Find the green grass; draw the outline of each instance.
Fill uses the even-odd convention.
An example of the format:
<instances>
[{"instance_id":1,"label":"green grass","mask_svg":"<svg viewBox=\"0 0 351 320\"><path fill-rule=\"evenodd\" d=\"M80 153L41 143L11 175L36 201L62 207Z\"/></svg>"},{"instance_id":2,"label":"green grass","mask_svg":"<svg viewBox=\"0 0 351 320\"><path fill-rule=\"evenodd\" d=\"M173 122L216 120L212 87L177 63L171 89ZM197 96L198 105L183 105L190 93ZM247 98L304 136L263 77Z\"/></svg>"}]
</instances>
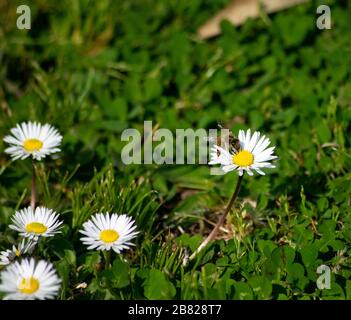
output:
<instances>
[{"instance_id":1,"label":"green grass","mask_svg":"<svg viewBox=\"0 0 351 320\"><path fill-rule=\"evenodd\" d=\"M37 255L54 263L63 281L61 299L351 299L351 224L351 174L350 127L351 117L351 30L349 24L351 6L345 1L322 1L332 7L333 30L318 30L315 25L317 1L247 23L238 29L226 22L222 22L222 35L204 42L196 38L196 29L229 1L172 0L168 1L135 0L125 1L29 1L32 12L32 31L16 30L16 6L23 2L6 0L0 3L0 137L4 137L17 122L31 120L47 122L57 127L64 137L60 155L37 164L39 203L60 212L65 222L63 234L41 244ZM266 133L277 147L278 166L265 176L245 177L236 206L231 212L220 238L207 247L195 260L186 265L183 260L193 252L217 220L233 190L237 177L233 172L224 176L211 176L207 165L122 165L120 154L124 144L119 137L125 128L142 129L144 119L174 131L178 128L216 128L218 122L235 131L249 128ZM89 215L102 211L127 213L135 218L140 232L133 249L113 258L113 268L101 271L103 257L97 252L88 252L79 240L78 230ZM29 205L30 195L31 165L30 160L13 162L2 152L6 146L0 139L0 249L8 249L18 236L7 227L15 210ZM318 267L323 264L331 268L331 290L319 290L316 285Z\"/></svg>"}]
</instances>

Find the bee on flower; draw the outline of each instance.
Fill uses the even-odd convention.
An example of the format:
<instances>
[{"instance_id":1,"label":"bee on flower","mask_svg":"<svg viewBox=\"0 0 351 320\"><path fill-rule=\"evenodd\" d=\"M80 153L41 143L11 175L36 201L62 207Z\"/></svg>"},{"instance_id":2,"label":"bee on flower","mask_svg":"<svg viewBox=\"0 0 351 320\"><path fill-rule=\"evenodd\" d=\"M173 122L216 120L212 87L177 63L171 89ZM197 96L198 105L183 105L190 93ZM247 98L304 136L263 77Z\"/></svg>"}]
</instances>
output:
<instances>
[{"instance_id":1,"label":"bee on flower","mask_svg":"<svg viewBox=\"0 0 351 320\"><path fill-rule=\"evenodd\" d=\"M231 148L224 148L218 145L214 145L210 154L210 165L215 165L219 164L223 172L227 173L233 170L237 170L240 176L245 172L251 176L252 176L254 171L262 175L266 175L261 169L268 168L275 168L275 166L270 162L278 157L273 154L275 146L269 147L270 143L270 139L265 137L264 135L261 136L260 132L254 132L252 136L249 128L246 132L240 129L238 137L234 139L235 143Z\"/></svg>"}]
</instances>

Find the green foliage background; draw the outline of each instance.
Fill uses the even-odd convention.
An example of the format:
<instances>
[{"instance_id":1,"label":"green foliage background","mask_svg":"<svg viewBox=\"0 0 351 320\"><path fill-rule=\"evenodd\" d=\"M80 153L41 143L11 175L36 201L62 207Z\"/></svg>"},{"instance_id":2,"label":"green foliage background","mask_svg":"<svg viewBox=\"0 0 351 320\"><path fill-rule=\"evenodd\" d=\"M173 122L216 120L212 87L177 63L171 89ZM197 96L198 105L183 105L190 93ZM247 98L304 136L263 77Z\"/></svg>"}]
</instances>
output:
<instances>
[{"instance_id":1,"label":"green foliage background","mask_svg":"<svg viewBox=\"0 0 351 320\"><path fill-rule=\"evenodd\" d=\"M350 209L351 173L350 133L351 107L351 31L349 21L351 6L347 1L316 1L246 23L238 29L224 21L221 25L222 35L204 42L196 37L196 29L229 1L205 0L54 1L44 0L28 1L32 12L32 30L16 30L16 7L24 1L2 0L0 7L0 138L19 121L35 120L54 124L64 136L61 154L53 160L47 159L37 165L40 203L61 213L65 222L64 234L41 244L38 255L54 263L63 280L60 299L351 299L350 244L351 240ZM231 213L220 237L186 267L184 257L192 253L217 219L233 189L237 178L235 172L224 176L210 176L208 166L194 165L181 166L163 165L123 166L119 156L123 145L119 136L126 127L142 130L143 120L151 120L162 128L216 128L218 121L234 131L249 128L266 133L277 146L278 166L263 177L245 178L237 206ZM125 212L135 217L140 233L134 249L114 257L111 270L102 270L102 256L97 252L87 252L79 240L78 229L91 214L101 211ZM11 161L3 152L5 144L0 140L0 249L5 249L15 242L17 234L7 228L14 210L29 205L31 169L30 161ZM333 26L332 30L318 30L315 25L317 4L331 5ZM317 267L323 264L331 268L331 290L319 290L316 285Z\"/></svg>"}]
</instances>

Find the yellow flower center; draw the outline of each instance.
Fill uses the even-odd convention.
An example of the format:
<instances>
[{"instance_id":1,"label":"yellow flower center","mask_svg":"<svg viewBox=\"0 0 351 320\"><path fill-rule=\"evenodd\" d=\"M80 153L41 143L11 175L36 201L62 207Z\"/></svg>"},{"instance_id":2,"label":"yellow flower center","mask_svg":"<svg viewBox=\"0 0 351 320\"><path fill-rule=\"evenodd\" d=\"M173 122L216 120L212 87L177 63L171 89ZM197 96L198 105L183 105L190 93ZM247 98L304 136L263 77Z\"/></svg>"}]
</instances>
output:
<instances>
[{"instance_id":1,"label":"yellow flower center","mask_svg":"<svg viewBox=\"0 0 351 320\"><path fill-rule=\"evenodd\" d=\"M32 294L36 292L39 288L40 285L38 280L36 278L32 277L28 278L22 278L18 286L19 291L24 294Z\"/></svg>"},{"instance_id":2,"label":"yellow flower center","mask_svg":"<svg viewBox=\"0 0 351 320\"><path fill-rule=\"evenodd\" d=\"M33 222L28 224L27 224L25 228L28 233L42 234L46 232L47 228L44 224L37 222Z\"/></svg>"},{"instance_id":3,"label":"yellow flower center","mask_svg":"<svg viewBox=\"0 0 351 320\"><path fill-rule=\"evenodd\" d=\"M15 252L16 256L19 257L21 255L20 250L17 249Z\"/></svg>"},{"instance_id":4,"label":"yellow flower center","mask_svg":"<svg viewBox=\"0 0 351 320\"><path fill-rule=\"evenodd\" d=\"M107 229L100 232L100 240L101 240L106 243L110 243L114 242L119 238L119 234L115 230Z\"/></svg>"},{"instance_id":5,"label":"yellow flower center","mask_svg":"<svg viewBox=\"0 0 351 320\"><path fill-rule=\"evenodd\" d=\"M244 150L240 151L238 153L234 155L232 159L233 163L234 164L240 167L246 167L251 165L254 161L254 157L252 153L248 151Z\"/></svg>"},{"instance_id":6,"label":"yellow flower center","mask_svg":"<svg viewBox=\"0 0 351 320\"><path fill-rule=\"evenodd\" d=\"M43 144L44 143L39 140L35 139L28 139L24 141L23 145L24 149L28 152L31 152L40 151L41 147L42 149Z\"/></svg>"}]
</instances>

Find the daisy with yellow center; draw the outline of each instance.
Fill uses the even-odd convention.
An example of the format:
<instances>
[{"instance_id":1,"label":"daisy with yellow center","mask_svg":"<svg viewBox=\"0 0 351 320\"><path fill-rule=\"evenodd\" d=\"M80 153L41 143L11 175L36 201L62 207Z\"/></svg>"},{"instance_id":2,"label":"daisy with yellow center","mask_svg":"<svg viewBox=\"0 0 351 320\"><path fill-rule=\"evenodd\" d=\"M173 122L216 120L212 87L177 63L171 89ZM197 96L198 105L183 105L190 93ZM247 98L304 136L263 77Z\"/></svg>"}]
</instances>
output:
<instances>
[{"instance_id":1,"label":"daisy with yellow center","mask_svg":"<svg viewBox=\"0 0 351 320\"><path fill-rule=\"evenodd\" d=\"M50 209L43 207L37 207L34 212L31 206L20 211L18 210L12 218L12 224L8 227L19 232L21 236L32 239L36 240L40 237L49 237L53 236L57 233L61 232L60 230L62 222L58 220L59 215L54 211Z\"/></svg>"},{"instance_id":2,"label":"daisy with yellow center","mask_svg":"<svg viewBox=\"0 0 351 320\"><path fill-rule=\"evenodd\" d=\"M251 131L250 129L245 132L242 130L239 131L238 139L233 139L229 144L229 140L224 144L224 148L214 144L210 154L210 165L215 165L219 164L222 172L226 173L236 169L239 174L234 191L223 213L214 228L206 238L193 253L190 257L192 261L202 249L208 246L206 245L215 239L221 227L234 204L239 193L244 172L247 172L248 175L252 176L254 171L262 175L266 174L260 169L267 168L275 168L270 162L278 157L273 154L275 147L268 147L271 141L263 135L261 136L260 132L255 132L251 137Z\"/></svg>"},{"instance_id":3,"label":"daisy with yellow center","mask_svg":"<svg viewBox=\"0 0 351 320\"><path fill-rule=\"evenodd\" d=\"M31 300L38 299L42 300L55 298L60 288L61 281L58 277L52 264L43 260L36 262L34 258L29 259L24 259L19 262L15 262L7 267L4 271L1 272L1 278L0 291L5 293L4 299L9 300Z\"/></svg>"},{"instance_id":4,"label":"daisy with yellow center","mask_svg":"<svg viewBox=\"0 0 351 320\"><path fill-rule=\"evenodd\" d=\"M269 162L277 158L278 157L273 154L275 147L268 147L271 141L263 135L261 136L260 132L255 132L251 137L251 131L250 129L245 132L240 129L238 137L240 144L240 149L232 152L219 146L216 145L212 148L210 165L220 164L224 174L233 170L237 170L240 176L246 171L249 175L253 175L253 170L262 175L266 174L260 169L267 168L272 168L276 167Z\"/></svg>"},{"instance_id":5,"label":"daisy with yellow center","mask_svg":"<svg viewBox=\"0 0 351 320\"><path fill-rule=\"evenodd\" d=\"M58 152L62 137L56 129L48 124L42 124L34 122L24 122L11 129L11 135L5 136L4 141L11 145L4 151L9 154L10 154L13 160L20 159L25 159L31 156L34 160L40 160L48 155Z\"/></svg>"},{"instance_id":6,"label":"daisy with yellow center","mask_svg":"<svg viewBox=\"0 0 351 320\"><path fill-rule=\"evenodd\" d=\"M31 240L23 239L17 246L13 245L11 250L7 250L0 252L0 265L7 265L14 261L15 259L20 257L24 254L28 253L30 254L32 253L34 248L35 248L36 242Z\"/></svg>"},{"instance_id":7,"label":"daisy with yellow center","mask_svg":"<svg viewBox=\"0 0 351 320\"><path fill-rule=\"evenodd\" d=\"M83 229L79 232L86 236L81 238L82 242L87 245L89 250L93 249L98 250L113 250L117 253L120 253L123 249L127 249L134 244L130 242L139 233L135 231L136 227L132 218L124 214L120 215L113 213L110 216L109 212L105 214L99 213L83 224Z\"/></svg>"}]
</instances>

